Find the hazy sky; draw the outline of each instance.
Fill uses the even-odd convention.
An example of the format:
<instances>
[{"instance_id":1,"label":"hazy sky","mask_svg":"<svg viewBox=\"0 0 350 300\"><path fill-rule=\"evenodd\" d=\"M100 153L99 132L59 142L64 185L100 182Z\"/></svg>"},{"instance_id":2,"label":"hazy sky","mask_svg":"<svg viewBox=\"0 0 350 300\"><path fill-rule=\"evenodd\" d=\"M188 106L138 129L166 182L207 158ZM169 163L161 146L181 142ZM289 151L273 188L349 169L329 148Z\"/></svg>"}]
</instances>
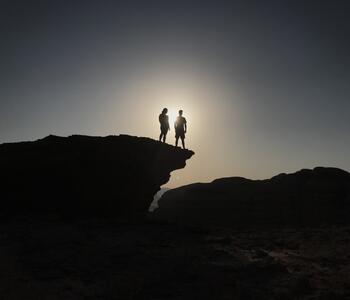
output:
<instances>
[{"instance_id":1,"label":"hazy sky","mask_svg":"<svg viewBox=\"0 0 350 300\"><path fill-rule=\"evenodd\" d=\"M122 133L157 138L159 134L158 114L167 106L172 114L182 108L188 123L187 145L197 153L189 162L185 170L174 172L169 187L199 181L208 181L218 177L239 175L251 178L266 178L278 173L295 171L303 167L336 166L350 171L350 0L319 1L315 0L237 1L126 1L80 0L70 1L0 0L0 142L39 139L49 134L64 135L76 134L105 135ZM174 143L174 129L168 136L168 143Z\"/></svg>"}]
</instances>

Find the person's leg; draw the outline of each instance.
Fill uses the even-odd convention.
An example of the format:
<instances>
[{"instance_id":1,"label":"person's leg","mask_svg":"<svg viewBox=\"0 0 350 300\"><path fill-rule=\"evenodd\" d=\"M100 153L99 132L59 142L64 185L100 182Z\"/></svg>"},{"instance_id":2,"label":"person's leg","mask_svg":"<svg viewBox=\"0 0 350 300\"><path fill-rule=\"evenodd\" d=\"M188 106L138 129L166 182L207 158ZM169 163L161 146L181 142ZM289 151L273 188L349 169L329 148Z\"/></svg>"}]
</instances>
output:
<instances>
[{"instance_id":1,"label":"person's leg","mask_svg":"<svg viewBox=\"0 0 350 300\"><path fill-rule=\"evenodd\" d=\"M176 148L178 145L178 141L179 137L176 137L175 146Z\"/></svg>"},{"instance_id":2,"label":"person's leg","mask_svg":"<svg viewBox=\"0 0 350 300\"><path fill-rule=\"evenodd\" d=\"M159 137L159 141L162 141L163 137L163 133L162 131Z\"/></svg>"},{"instance_id":3,"label":"person's leg","mask_svg":"<svg viewBox=\"0 0 350 300\"><path fill-rule=\"evenodd\" d=\"M185 149L185 141L183 137L181 138L183 149Z\"/></svg>"},{"instance_id":4,"label":"person's leg","mask_svg":"<svg viewBox=\"0 0 350 300\"><path fill-rule=\"evenodd\" d=\"M163 136L163 143L165 143L166 139L166 133L164 133Z\"/></svg>"}]
</instances>

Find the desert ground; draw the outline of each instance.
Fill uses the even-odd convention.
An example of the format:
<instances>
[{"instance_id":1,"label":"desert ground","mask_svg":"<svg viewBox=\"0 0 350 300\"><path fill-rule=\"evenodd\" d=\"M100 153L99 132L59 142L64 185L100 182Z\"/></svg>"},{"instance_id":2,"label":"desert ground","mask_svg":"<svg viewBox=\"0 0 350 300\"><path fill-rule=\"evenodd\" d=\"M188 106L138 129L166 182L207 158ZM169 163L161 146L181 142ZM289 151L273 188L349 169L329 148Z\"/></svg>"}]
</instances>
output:
<instances>
[{"instance_id":1,"label":"desert ground","mask_svg":"<svg viewBox=\"0 0 350 300\"><path fill-rule=\"evenodd\" d=\"M258 230L238 230L184 226L153 220L151 216L146 219L132 222L119 220L90 218L82 219L64 219L52 216L14 216L10 218L1 218L0 235L0 299L143 299L190 299L350 299L350 227Z\"/></svg>"}]
</instances>

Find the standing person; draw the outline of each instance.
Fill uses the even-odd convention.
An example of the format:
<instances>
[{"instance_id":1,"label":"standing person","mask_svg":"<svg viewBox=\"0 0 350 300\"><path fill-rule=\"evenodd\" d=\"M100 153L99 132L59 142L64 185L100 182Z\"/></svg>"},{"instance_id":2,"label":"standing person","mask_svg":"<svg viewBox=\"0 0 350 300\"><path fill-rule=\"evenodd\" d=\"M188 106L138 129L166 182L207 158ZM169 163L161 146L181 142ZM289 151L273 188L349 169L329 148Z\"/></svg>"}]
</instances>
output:
<instances>
[{"instance_id":1,"label":"standing person","mask_svg":"<svg viewBox=\"0 0 350 300\"><path fill-rule=\"evenodd\" d=\"M169 119L167 114L168 110L167 108L164 108L162 112L159 116L160 128L161 132L159 137L159 141L163 141L164 142L166 141L166 137L167 133L170 129L169 123Z\"/></svg>"},{"instance_id":2,"label":"standing person","mask_svg":"<svg viewBox=\"0 0 350 300\"><path fill-rule=\"evenodd\" d=\"M174 126L175 126L175 131L176 135L175 136L176 140L175 145L177 148L178 144L178 139L181 138L183 149L185 149L185 134L187 130L187 123L186 119L182 116L183 112L183 110L179 110L179 115L176 119Z\"/></svg>"}]
</instances>

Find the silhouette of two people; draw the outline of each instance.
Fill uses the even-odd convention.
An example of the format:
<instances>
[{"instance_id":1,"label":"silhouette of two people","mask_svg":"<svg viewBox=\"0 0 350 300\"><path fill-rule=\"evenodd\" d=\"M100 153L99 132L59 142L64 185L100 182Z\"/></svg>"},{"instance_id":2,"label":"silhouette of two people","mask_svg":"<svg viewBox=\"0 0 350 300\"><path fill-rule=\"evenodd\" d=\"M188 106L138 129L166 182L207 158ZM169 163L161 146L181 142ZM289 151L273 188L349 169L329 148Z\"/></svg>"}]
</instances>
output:
<instances>
[{"instance_id":1,"label":"silhouette of two people","mask_svg":"<svg viewBox=\"0 0 350 300\"><path fill-rule=\"evenodd\" d=\"M182 116L184 111L180 110L179 111L179 115L176 119L175 124L174 122L175 134L175 145L177 148L179 137L181 140L183 149L185 149L185 134L187 130L187 123L186 119ZM167 114L168 110L167 108L164 108L162 112L159 116L160 128L161 132L159 137L159 141L161 141L165 142L166 140L166 136L168 132L170 129L169 122L169 118Z\"/></svg>"}]
</instances>

